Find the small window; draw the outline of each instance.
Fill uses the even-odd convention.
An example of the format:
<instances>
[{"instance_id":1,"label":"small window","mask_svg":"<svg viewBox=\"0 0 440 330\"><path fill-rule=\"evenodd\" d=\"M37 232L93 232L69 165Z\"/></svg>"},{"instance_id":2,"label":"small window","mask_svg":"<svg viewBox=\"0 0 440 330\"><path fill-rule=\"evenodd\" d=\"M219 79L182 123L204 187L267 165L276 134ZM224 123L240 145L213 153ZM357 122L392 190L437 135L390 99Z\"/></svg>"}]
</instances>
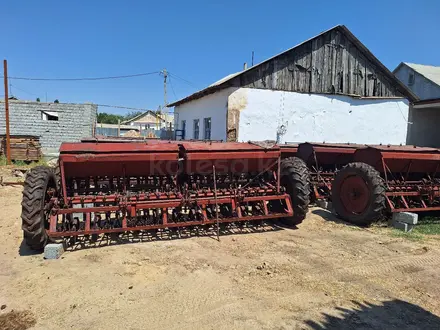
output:
<instances>
[{"instance_id":1,"label":"small window","mask_svg":"<svg viewBox=\"0 0 440 330\"><path fill-rule=\"evenodd\" d=\"M200 139L199 138L199 119L195 119L194 122L194 134L193 138L196 140Z\"/></svg>"},{"instance_id":2,"label":"small window","mask_svg":"<svg viewBox=\"0 0 440 330\"><path fill-rule=\"evenodd\" d=\"M208 118L204 118L204 139L206 140L210 140L211 138L211 119L210 117Z\"/></svg>"},{"instance_id":3,"label":"small window","mask_svg":"<svg viewBox=\"0 0 440 330\"><path fill-rule=\"evenodd\" d=\"M58 121L59 119L58 114L57 112L41 111L41 116L42 120L49 121Z\"/></svg>"},{"instance_id":4,"label":"small window","mask_svg":"<svg viewBox=\"0 0 440 330\"><path fill-rule=\"evenodd\" d=\"M182 120L181 122L182 138L183 139L185 139L186 125L186 120Z\"/></svg>"},{"instance_id":5,"label":"small window","mask_svg":"<svg viewBox=\"0 0 440 330\"><path fill-rule=\"evenodd\" d=\"M414 84L414 82L415 78L414 73L410 73L408 79L408 85L410 86Z\"/></svg>"}]
</instances>

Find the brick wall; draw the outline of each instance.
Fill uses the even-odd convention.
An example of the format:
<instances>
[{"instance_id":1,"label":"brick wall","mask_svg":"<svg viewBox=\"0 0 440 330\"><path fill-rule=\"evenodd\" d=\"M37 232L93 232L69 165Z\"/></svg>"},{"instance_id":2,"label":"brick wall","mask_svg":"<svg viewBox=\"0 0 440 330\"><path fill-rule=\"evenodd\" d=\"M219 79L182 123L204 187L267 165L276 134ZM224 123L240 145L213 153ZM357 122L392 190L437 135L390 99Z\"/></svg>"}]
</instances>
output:
<instances>
[{"instance_id":1,"label":"brick wall","mask_svg":"<svg viewBox=\"0 0 440 330\"><path fill-rule=\"evenodd\" d=\"M10 123L10 135L30 135L39 136L41 145L44 153L53 152L58 151L59 147L62 142L71 142L78 141L82 138L92 136L93 132L93 126L96 121L97 111L97 105L91 104L80 104L48 103L28 101L15 101L11 100L9 103ZM0 101L0 134L5 134L5 114L4 101ZM58 121L44 120L42 113L44 111L58 114Z\"/></svg>"}]
</instances>

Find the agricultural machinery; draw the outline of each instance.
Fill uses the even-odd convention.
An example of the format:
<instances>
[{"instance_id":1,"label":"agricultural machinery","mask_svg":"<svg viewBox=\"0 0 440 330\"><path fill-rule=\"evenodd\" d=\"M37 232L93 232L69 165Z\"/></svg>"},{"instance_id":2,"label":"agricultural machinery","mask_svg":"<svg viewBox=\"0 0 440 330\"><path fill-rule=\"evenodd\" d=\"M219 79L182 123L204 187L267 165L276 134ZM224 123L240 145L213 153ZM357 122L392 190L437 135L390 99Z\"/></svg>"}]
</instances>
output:
<instances>
[{"instance_id":1,"label":"agricultural machinery","mask_svg":"<svg viewBox=\"0 0 440 330\"><path fill-rule=\"evenodd\" d=\"M360 225L367 225L389 213L407 211L415 212L434 211L440 211L440 149L409 146L381 146L365 146L356 150L353 155L352 161L339 171L336 175L332 185L332 200L334 208L341 218Z\"/></svg>"},{"instance_id":2,"label":"agricultural machinery","mask_svg":"<svg viewBox=\"0 0 440 330\"><path fill-rule=\"evenodd\" d=\"M43 166L36 167L29 172L25 180L22 205L22 225L26 242L32 249L41 249L50 241L60 239L75 239L79 236L85 239L95 240L101 236L128 233L136 235L142 232L154 232L210 225L221 225L271 219L279 219L291 225L298 224L305 217L309 201L309 180L307 167L303 161L294 157L282 158L279 146L264 146L251 143L240 143L156 141L140 142L91 139L76 143L63 143L60 148L59 165L56 170Z\"/></svg>"},{"instance_id":3,"label":"agricultural machinery","mask_svg":"<svg viewBox=\"0 0 440 330\"><path fill-rule=\"evenodd\" d=\"M360 145L350 144L308 143L301 143L298 147L297 156L306 162L310 172L310 178L312 185L312 200L331 198L331 185L336 172L351 161L354 153L359 146Z\"/></svg>"},{"instance_id":4,"label":"agricultural machinery","mask_svg":"<svg viewBox=\"0 0 440 330\"><path fill-rule=\"evenodd\" d=\"M440 149L409 146L340 144L318 143L302 143L297 145L291 144L281 146L283 152L291 156L295 155L306 163L310 172L311 186L311 200L322 199L332 200L335 212L344 220L360 225L367 225L394 212L410 211L414 212L433 211L440 211Z\"/></svg>"}]
</instances>

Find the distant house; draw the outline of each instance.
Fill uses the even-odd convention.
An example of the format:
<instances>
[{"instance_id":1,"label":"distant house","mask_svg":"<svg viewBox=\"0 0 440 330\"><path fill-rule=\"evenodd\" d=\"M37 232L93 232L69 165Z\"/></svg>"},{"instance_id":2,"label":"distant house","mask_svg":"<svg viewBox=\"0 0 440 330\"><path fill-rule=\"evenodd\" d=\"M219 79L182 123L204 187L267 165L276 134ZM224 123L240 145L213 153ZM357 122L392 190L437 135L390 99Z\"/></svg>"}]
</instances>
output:
<instances>
[{"instance_id":1,"label":"distant house","mask_svg":"<svg viewBox=\"0 0 440 330\"><path fill-rule=\"evenodd\" d=\"M401 82L405 84L420 100L424 100L440 98L440 66L434 66L401 62L393 72Z\"/></svg>"},{"instance_id":2,"label":"distant house","mask_svg":"<svg viewBox=\"0 0 440 330\"><path fill-rule=\"evenodd\" d=\"M135 126L143 130L153 129L154 130L159 130L163 128L169 128L169 125L166 124L174 121L173 116L168 114L156 112L156 111L149 110L145 112L128 120L121 122L121 124L126 125Z\"/></svg>"},{"instance_id":3,"label":"distant house","mask_svg":"<svg viewBox=\"0 0 440 330\"><path fill-rule=\"evenodd\" d=\"M132 131L139 133L139 127L129 125L125 125L111 124L97 123L95 133L96 135L109 136L124 136L127 132Z\"/></svg>"},{"instance_id":4,"label":"distant house","mask_svg":"<svg viewBox=\"0 0 440 330\"><path fill-rule=\"evenodd\" d=\"M298 45L243 71L226 76L206 88L169 105L174 107L175 127L183 139L204 139L238 141L247 141L276 140L281 143L309 141L344 142L376 144L382 143L405 144L407 137L409 103L418 98L403 84L343 25L339 25L311 38Z\"/></svg>"}]
</instances>

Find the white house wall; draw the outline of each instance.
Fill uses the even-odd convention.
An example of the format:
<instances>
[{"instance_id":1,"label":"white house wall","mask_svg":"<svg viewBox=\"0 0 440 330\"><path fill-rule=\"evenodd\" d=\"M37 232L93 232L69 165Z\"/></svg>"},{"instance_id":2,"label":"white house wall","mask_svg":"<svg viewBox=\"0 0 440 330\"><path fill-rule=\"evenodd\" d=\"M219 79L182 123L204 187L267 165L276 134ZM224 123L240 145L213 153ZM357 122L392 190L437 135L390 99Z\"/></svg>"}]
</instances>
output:
<instances>
[{"instance_id":1,"label":"white house wall","mask_svg":"<svg viewBox=\"0 0 440 330\"><path fill-rule=\"evenodd\" d=\"M199 118L199 139L203 139L204 127L204 118L211 118L211 140L226 140L226 120L228 97L236 88L228 88L206 96L175 107L174 112L175 125L176 129L182 129L182 121L186 120L186 125L185 140L194 139L194 120Z\"/></svg>"},{"instance_id":2,"label":"white house wall","mask_svg":"<svg viewBox=\"0 0 440 330\"><path fill-rule=\"evenodd\" d=\"M239 109L238 132L238 141L260 140L277 140L281 142L305 142L303 141L342 143L346 142L368 144L405 144L406 140L408 121L408 101L404 99L362 99L336 95L324 95L241 88L231 94L229 98L229 109ZM224 130L223 121L220 128ZM213 127L218 123L214 120Z\"/></svg>"}]
</instances>

